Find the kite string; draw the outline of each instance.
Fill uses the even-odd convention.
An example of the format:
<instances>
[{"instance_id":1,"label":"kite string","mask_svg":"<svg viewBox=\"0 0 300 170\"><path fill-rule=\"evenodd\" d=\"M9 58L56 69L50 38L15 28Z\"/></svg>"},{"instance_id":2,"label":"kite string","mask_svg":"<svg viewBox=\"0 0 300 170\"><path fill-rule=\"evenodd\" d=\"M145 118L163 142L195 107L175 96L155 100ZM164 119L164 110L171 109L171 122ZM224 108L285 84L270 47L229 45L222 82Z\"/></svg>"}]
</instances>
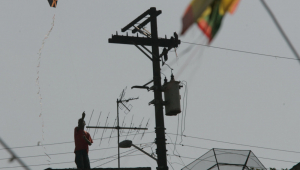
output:
<instances>
[{"instance_id":1,"label":"kite string","mask_svg":"<svg viewBox=\"0 0 300 170\"><path fill-rule=\"evenodd\" d=\"M41 93L40 82L39 77L40 79L39 71L40 73L41 57L41 53L46 41L46 40L49 36L54 26L55 16L55 14L54 13L52 24L50 25L52 25L50 29L46 35L45 36L42 42L42 45L39 50L38 55L38 59L37 72L37 76L36 83L38 87L38 92L37 92L39 99L40 108L40 112L39 117L41 118L42 124L42 141L44 141L44 120L42 114L43 110L42 103L42 97ZM41 145L44 149L44 153L51 159L46 153L46 149L44 145L43 147L43 142L40 142L39 140L38 145L42 144Z\"/></svg>"}]
</instances>

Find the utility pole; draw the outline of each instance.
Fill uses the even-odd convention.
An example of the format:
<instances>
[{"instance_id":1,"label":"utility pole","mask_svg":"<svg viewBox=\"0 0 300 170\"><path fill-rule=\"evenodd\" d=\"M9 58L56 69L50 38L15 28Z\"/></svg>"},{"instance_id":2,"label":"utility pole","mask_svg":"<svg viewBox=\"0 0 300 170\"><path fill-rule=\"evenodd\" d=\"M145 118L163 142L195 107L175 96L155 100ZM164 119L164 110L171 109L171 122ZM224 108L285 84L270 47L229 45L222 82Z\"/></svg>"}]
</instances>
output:
<instances>
[{"instance_id":1,"label":"utility pole","mask_svg":"<svg viewBox=\"0 0 300 170\"><path fill-rule=\"evenodd\" d=\"M117 35L119 34L114 35L109 39L109 43L113 43L134 45L148 57L152 61L153 73L153 80L148 83L143 86L135 86L131 88L141 88L153 90L154 94L154 99L148 104L154 104L155 110L156 128L155 126L156 138L155 142L157 146L156 152L157 156L157 163L158 165L157 170L168 170L167 161L166 150L166 146L165 129L164 122L163 107L164 103L162 99L162 91L160 65L160 60L164 64L163 58L166 62L167 58L166 55L170 49L178 47L180 41L176 33L174 33L174 36L169 39L165 38L158 38L157 25L157 16L161 14L161 10L156 10L155 6L150 8L122 29L122 33L126 31L133 26L132 34L138 32L147 37L138 37L128 36ZM149 23L150 21L151 27L151 33L142 28ZM138 22L146 17L146 16L150 16L137 26L135 26ZM164 47L163 53L159 55L159 47ZM154 85L150 88L146 86L153 81ZM143 48L153 56L151 57L141 49ZM152 46L152 52L148 49L144 46ZM142 48L138 47L139 44Z\"/></svg>"}]
</instances>

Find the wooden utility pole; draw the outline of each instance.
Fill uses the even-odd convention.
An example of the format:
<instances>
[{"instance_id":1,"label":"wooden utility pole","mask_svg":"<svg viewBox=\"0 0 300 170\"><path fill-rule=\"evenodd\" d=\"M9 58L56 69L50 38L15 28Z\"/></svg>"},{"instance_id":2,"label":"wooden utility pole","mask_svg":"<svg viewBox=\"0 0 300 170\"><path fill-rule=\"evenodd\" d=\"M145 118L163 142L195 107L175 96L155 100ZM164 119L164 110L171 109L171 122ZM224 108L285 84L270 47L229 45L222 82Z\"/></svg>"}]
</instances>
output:
<instances>
[{"instance_id":1,"label":"wooden utility pole","mask_svg":"<svg viewBox=\"0 0 300 170\"><path fill-rule=\"evenodd\" d=\"M122 33L126 31L133 26L132 34L138 32L147 37L136 37L130 36L114 35L109 39L109 43L113 43L134 45L148 57L152 61L153 73L153 81L154 85L150 88L145 86L152 82L147 83L143 86L133 86L139 88L143 88L153 90L154 94L154 99L148 104L154 104L155 108L155 113L156 125L155 130L156 134L156 138L155 142L157 146L156 155L157 153L157 163L158 165L157 170L168 170L167 162L166 149L166 144L165 131L163 109L162 91L161 78L160 65L160 61L164 61L163 60L162 56L165 56L170 49L178 47L180 41L176 33L174 33L174 36L169 39L165 38L158 38L157 25L157 16L161 14L161 11L156 9L155 7L151 7L150 9L146 11L122 29ZM151 27L151 33L142 28L149 23L150 21ZM137 26L134 25L147 16L151 16ZM159 47L165 47L162 54L159 55ZM152 52L145 47L146 46L152 46ZM142 48L149 52L152 56L151 58ZM167 60L167 56L163 59Z\"/></svg>"}]
</instances>

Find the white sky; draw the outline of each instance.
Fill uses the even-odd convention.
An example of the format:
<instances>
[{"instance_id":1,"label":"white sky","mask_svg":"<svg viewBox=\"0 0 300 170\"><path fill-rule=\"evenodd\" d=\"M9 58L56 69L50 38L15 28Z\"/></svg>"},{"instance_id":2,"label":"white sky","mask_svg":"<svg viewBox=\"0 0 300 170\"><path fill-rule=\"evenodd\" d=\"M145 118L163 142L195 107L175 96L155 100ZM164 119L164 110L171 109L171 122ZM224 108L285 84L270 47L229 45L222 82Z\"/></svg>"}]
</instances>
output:
<instances>
[{"instance_id":1,"label":"white sky","mask_svg":"<svg viewBox=\"0 0 300 170\"><path fill-rule=\"evenodd\" d=\"M152 63L134 46L127 45L109 44L108 40L117 30L120 34L122 28L150 7L155 7L163 12L158 18L158 28L159 36L172 36L175 30L178 34L181 29L181 18L190 0L155 0L149 1L127 0L112 0L108 1L98 0L83 1L79 0L59 0L57 8L50 8L46 0L27 0L1 1L0 11L1 17L0 40L0 137L11 147L36 145L40 141L47 144L73 141L73 130L83 110L87 113L86 120L87 124L93 109L94 114L90 124L95 126L101 110L100 125L104 125L108 113L110 112L109 125L113 124L116 113L116 100L123 88L127 86L126 97L140 97L138 101L132 101L133 108L125 120L127 127L133 114L135 127L139 125L144 116L144 124L150 118L149 132L153 132L155 123L153 106L148 106L148 102L153 99L153 93L138 89L130 90L132 85L142 85L152 79ZM249 54L197 46L188 52L183 51L192 45L182 43L178 49L178 60L174 52L169 52L169 61L178 81L188 81L188 102L185 135L217 140L300 152L298 132L300 127L299 120L300 82L300 66L298 61ZM211 45L226 48L286 57L295 58L259 0L242 0L234 15L226 15L221 29ZM300 154L276 151L189 138L183 138L182 144L206 148L219 148L252 150L266 167L290 168L297 163L292 163L263 159L267 158L299 162ZM267 2L275 14L296 49L300 52L300 23L298 19L300 1L267 0ZM28 165L54 163L51 165L31 166L31 169L60 168L74 168L76 163L53 164L74 161L75 155L71 154L52 155L50 159L46 156L21 159ZM74 143L45 146L46 150L41 147L29 147L13 150L19 156L45 155L44 151L48 154L70 152L74 151ZM121 167L156 167L156 163L146 156L133 156L121 159ZM38 53L44 39L50 28L55 13L55 25L42 50L39 76L42 99L42 117L39 117L41 107L39 103L38 88L35 82L37 77ZM180 39L184 41L202 43L206 41L198 27L194 26ZM181 156L198 158L208 150L176 146ZM117 149L91 151L89 155L91 160L107 157L117 153ZM176 133L178 117L165 117L166 133ZM104 139L99 147L99 140L95 140L90 150L116 146L117 142L115 137L109 142ZM134 137L133 144L154 142L155 134L149 133L141 140L141 135ZM181 169L180 160L176 157L167 157L175 169ZM19 166L17 162L10 163L6 160L0 160L0 168ZM0 159L11 157L3 148L0 152ZM112 159L107 159L90 164L93 168ZM161 71L170 78L170 70L164 66ZM101 167L117 167L116 160ZM173 145L167 145L169 155L173 153ZM183 159L185 165L189 164L194 159ZM103 130L99 130L94 138L100 138ZM121 121L125 115L123 111L120 111ZM107 131L103 136L108 137L111 131ZM176 136L170 135L174 143ZM42 129L42 118L45 122ZM184 89L180 89L183 97ZM151 153L151 149L147 148L147 152ZM17 170L23 168L12 168Z\"/></svg>"}]
</instances>

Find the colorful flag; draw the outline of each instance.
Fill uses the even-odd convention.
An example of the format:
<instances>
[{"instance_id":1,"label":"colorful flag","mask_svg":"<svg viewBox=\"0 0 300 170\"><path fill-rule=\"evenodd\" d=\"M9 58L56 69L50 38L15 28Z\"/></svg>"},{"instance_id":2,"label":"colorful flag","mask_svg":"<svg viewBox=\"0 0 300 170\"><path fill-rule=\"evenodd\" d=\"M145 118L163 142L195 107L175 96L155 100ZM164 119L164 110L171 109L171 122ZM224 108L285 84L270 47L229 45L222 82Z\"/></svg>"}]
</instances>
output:
<instances>
[{"instance_id":1,"label":"colorful flag","mask_svg":"<svg viewBox=\"0 0 300 170\"><path fill-rule=\"evenodd\" d=\"M210 43L218 31L221 25L222 20L224 15L228 12L232 14L235 10L240 0L192 0L191 4L188 7L186 11L182 20L183 24L181 35L185 33L188 28L195 22L196 22L198 26L208 38Z\"/></svg>"}]
</instances>

